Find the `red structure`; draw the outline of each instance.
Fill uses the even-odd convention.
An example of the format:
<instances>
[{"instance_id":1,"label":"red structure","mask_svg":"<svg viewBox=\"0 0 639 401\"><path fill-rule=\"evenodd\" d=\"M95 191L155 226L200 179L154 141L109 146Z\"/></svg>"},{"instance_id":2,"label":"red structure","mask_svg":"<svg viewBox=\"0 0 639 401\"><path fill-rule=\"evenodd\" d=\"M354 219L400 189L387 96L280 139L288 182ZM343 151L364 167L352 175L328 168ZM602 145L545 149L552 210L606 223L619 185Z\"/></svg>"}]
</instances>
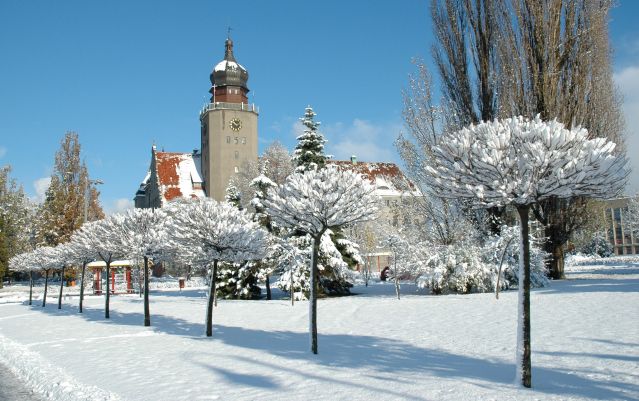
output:
<instances>
[{"instance_id":1,"label":"red structure","mask_svg":"<svg viewBox=\"0 0 639 401\"><path fill-rule=\"evenodd\" d=\"M132 266L130 261L125 260L123 261L115 261L110 264L110 287L111 294L127 294L134 293ZM104 273L107 265L103 262L91 262L88 266L93 273L93 293L96 295L101 295L104 291L104 285L103 281L105 280Z\"/></svg>"}]
</instances>

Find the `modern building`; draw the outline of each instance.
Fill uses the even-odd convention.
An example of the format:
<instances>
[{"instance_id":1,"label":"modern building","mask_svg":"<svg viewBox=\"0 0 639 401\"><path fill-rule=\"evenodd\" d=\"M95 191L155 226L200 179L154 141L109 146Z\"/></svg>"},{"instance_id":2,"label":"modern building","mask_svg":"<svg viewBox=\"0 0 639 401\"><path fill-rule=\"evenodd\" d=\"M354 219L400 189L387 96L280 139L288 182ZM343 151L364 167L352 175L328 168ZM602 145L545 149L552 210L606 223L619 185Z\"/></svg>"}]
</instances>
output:
<instances>
[{"instance_id":1,"label":"modern building","mask_svg":"<svg viewBox=\"0 0 639 401\"><path fill-rule=\"evenodd\" d=\"M178 197L200 197L207 196L219 201L224 200L227 185L232 176L248 163L256 163L258 155L258 108L253 104L248 103L248 71L236 61L233 51L233 40L226 38L224 59L215 66L210 76L212 86L209 91L211 95L210 103L204 106L200 113L201 133L201 152L196 150L191 153L184 153L157 151L156 147L152 146L151 163L147 173L136 193L134 201L136 208L162 207L166 202Z\"/></svg>"},{"instance_id":2,"label":"modern building","mask_svg":"<svg viewBox=\"0 0 639 401\"><path fill-rule=\"evenodd\" d=\"M628 219L628 205L631 198L625 197L606 201L604 212L608 239L613 246L615 255L624 255L639 254L639 238L636 231L630 225Z\"/></svg>"}]
</instances>

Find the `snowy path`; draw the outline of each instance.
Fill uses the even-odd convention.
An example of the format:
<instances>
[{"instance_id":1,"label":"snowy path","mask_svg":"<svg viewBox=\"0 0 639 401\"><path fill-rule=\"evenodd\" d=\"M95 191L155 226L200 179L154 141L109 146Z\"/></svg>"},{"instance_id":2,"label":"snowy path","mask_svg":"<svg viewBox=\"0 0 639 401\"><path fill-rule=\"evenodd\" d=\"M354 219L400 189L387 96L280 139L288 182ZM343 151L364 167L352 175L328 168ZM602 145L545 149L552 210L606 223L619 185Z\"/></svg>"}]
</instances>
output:
<instances>
[{"instance_id":1,"label":"snowy path","mask_svg":"<svg viewBox=\"0 0 639 401\"><path fill-rule=\"evenodd\" d=\"M103 319L103 297L88 297L85 314L77 314L77 299L69 297L60 312L53 297L46 308L12 303L0 304L0 363L17 366L17 373L31 372L26 379L37 392L55 400L100 399L158 400L529 400L639 400L639 268L626 266L581 267L571 271L571 277L588 277L583 280L566 280L532 293L533 359L533 390L523 390L512 384L514 372L516 292L505 292L497 301L492 294L436 296L417 295L407 285L400 301L394 298L392 284L356 288L362 295L319 301L319 356L310 355L307 331L307 303L299 302L293 307L286 301L221 301L214 313L214 336L210 339L203 336L205 293L192 289L182 292L154 292L151 298L152 328L144 328L141 300L136 296L113 296L110 322Z\"/></svg>"}]
</instances>

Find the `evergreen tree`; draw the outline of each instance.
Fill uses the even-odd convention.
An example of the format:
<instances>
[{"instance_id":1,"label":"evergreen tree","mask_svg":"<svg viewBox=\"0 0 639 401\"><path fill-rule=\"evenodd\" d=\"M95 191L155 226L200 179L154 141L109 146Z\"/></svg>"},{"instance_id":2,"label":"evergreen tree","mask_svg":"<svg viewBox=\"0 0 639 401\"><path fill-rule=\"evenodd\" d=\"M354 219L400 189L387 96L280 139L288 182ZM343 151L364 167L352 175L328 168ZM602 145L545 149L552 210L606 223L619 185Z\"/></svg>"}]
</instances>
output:
<instances>
[{"instance_id":1,"label":"evergreen tree","mask_svg":"<svg viewBox=\"0 0 639 401\"><path fill-rule=\"evenodd\" d=\"M80 228L83 222L97 220L104 217L104 213L98 199L99 193L92 185L86 165L80 158L81 148L78 135L69 131L61 142L60 149L56 152L55 159L54 171L51 177L51 183L46 193L46 197L39 211L38 243L48 245L54 245L68 241L74 231ZM86 202L87 191L89 195L88 204Z\"/></svg>"},{"instance_id":2,"label":"evergreen tree","mask_svg":"<svg viewBox=\"0 0 639 401\"><path fill-rule=\"evenodd\" d=\"M235 177L232 177L228 184L227 189L226 187L225 201L236 207L240 210L244 209L241 204L241 196L240 192L235 183Z\"/></svg>"},{"instance_id":3,"label":"evergreen tree","mask_svg":"<svg viewBox=\"0 0 639 401\"><path fill-rule=\"evenodd\" d=\"M34 220L31 215L32 209L29 201L24 192L22 187L17 184L15 180L10 177L11 166L5 166L0 169L0 287L1 289L4 278L8 273L8 267L9 259L15 255L30 249L31 232L30 228Z\"/></svg>"},{"instance_id":4,"label":"evergreen tree","mask_svg":"<svg viewBox=\"0 0 639 401\"><path fill-rule=\"evenodd\" d=\"M316 170L324 167L328 158L324 153L324 145L326 141L323 136L318 130L320 123L313 120L316 114L310 106L305 109L305 114L300 120L305 128L303 133L297 137L298 143L294 151L292 160L296 166L295 171L302 173L309 170Z\"/></svg>"},{"instance_id":5,"label":"evergreen tree","mask_svg":"<svg viewBox=\"0 0 639 401\"><path fill-rule=\"evenodd\" d=\"M216 278L216 297L227 299L258 299L261 294L261 288L257 285L258 281L258 271L260 268L260 263L251 261L243 261L238 263L221 262L219 265ZM240 176L235 176L230 181L227 187L225 201L239 210L243 210L241 192L236 184L236 179Z\"/></svg>"},{"instance_id":6,"label":"evergreen tree","mask_svg":"<svg viewBox=\"0 0 639 401\"><path fill-rule=\"evenodd\" d=\"M351 272L349 268L355 266L361 259L356 246L345 238L341 231L341 227L332 227L321 240L322 245L319 250L318 267L319 275L319 295L346 295L350 293L351 283ZM302 173L324 169L329 158L324 152L324 145L326 141L323 136L318 130L320 123L314 120L316 114L310 106L305 109L305 114L300 120L305 128L304 133L297 137L298 141L292 160L296 166L295 173ZM284 279L289 276L299 278L301 282L292 282L293 292L303 291L307 295L305 283L310 282L309 272L288 272L277 284L282 288L291 288L291 282ZM306 243L307 249L300 248L300 251L310 257L312 245L310 241L301 240L297 242L301 247ZM299 269L298 265L291 265L289 269ZM298 235L304 235L301 231Z\"/></svg>"}]
</instances>

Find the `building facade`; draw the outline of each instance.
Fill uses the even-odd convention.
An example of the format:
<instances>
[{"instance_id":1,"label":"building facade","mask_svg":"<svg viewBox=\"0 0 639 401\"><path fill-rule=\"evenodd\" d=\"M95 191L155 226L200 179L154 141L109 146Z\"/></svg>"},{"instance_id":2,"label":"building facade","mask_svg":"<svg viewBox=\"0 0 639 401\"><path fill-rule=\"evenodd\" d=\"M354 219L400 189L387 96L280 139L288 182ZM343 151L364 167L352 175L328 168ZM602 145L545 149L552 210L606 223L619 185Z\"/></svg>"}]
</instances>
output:
<instances>
[{"instance_id":1,"label":"building facade","mask_svg":"<svg viewBox=\"0 0 639 401\"><path fill-rule=\"evenodd\" d=\"M607 230L607 237L614 249L615 255L626 255L639 254L639 239L636 231L639 227L631 227L627 218L628 212L628 205L630 198L618 198L606 202L604 212L605 219Z\"/></svg>"},{"instance_id":2,"label":"building facade","mask_svg":"<svg viewBox=\"0 0 639 401\"><path fill-rule=\"evenodd\" d=\"M162 207L164 203L178 197L190 198L207 196L219 201L224 201L227 186L232 176L237 173L248 163L257 163L258 151L258 108L253 104L248 104L248 71L236 61L233 51L233 40L226 38L224 59L216 65L210 75L212 86L209 91L211 95L210 103L204 106L200 113L201 133L201 150L186 153L157 151L156 147L152 146L151 163L144 179L137 190L134 200L135 208L147 208Z\"/></svg>"},{"instance_id":3,"label":"building facade","mask_svg":"<svg viewBox=\"0 0 639 401\"><path fill-rule=\"evenodd\" d=\"M374 193L380 197L382 204L378 221L384 220L386 224L395 228L406 227L412 224L421 224L408 212L412 209L406 207L409 203L414 201L416 196L421 196L421 193L395 163L375 162L360 162L354 155L351 160L345 161L329 160L328 164L337 165L340 169L349 170L361 175L371 183L375 189ZM376 246L374 251L370 250L362 254L371 268L372 272L380 273L385 267L392 265L393 255L389 249L382 247ZM376 243L381 238L375 238Z\"/></svg>"}]
</instances>

